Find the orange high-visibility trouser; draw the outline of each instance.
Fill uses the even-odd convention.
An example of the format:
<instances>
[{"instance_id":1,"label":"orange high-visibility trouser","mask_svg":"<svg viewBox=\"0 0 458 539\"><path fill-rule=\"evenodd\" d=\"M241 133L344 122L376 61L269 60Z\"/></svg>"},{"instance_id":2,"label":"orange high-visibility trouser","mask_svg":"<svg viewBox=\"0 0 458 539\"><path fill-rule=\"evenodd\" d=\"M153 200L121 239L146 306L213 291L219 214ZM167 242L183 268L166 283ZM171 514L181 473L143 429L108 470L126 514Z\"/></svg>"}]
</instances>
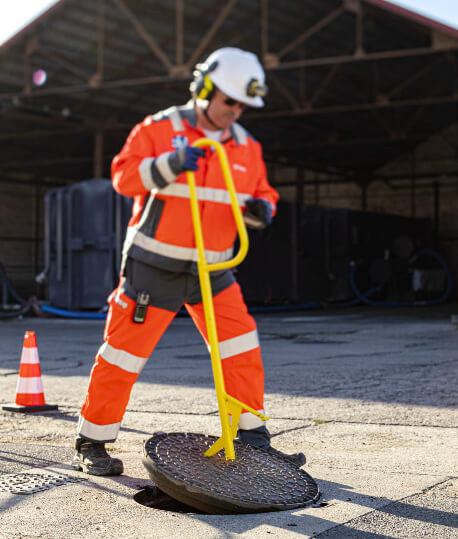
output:
<instances>
[{"instance_id":1,"label":"orange high-visibility trouser","mask_svg":"<svg viewBox=\"0 0 458 539\"><path fill-rule=\"evenodd\" d=\"M91 373L87 395L81 411L78 434L90 440L109 442L116 439L129 399L132 387L159 340L177 313L168 310L149 306L144 324L137 324L131 320L136 303L119 290L112 295L104 335L104 343L97 353ZM226 389L229 394L257 410L263 411L264 374L255 320L249 315L238 284L234 283L213 297L216 323ZM186 308L205 340L207 333L202 302L193 305L185 304ZM262 421L251 413L243 413L239 424L239 428L250 429L262 425Z\"/></svg>"}]
</instances>

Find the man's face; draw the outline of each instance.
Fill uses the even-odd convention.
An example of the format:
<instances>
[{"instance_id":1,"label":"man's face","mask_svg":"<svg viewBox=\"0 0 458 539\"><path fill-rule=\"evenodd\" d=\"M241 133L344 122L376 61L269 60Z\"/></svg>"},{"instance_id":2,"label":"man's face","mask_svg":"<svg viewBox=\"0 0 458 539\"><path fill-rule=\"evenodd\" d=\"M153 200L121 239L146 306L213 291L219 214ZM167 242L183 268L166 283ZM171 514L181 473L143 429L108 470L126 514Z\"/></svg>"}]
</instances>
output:
<instances>
[{"instance_id":1,"label":"man's face","mask_svg":"<svg viewBox=\"0 0 458 539\"><path fill-rule=\"evenodd\" d=\"M208 113L212 121L222 129L230 128L232 124L238 120L247 106L246 105L231 98L226 95L218 89L216 89L215 94L210 103L208 109Z\"/></svg>"}]
</instances>

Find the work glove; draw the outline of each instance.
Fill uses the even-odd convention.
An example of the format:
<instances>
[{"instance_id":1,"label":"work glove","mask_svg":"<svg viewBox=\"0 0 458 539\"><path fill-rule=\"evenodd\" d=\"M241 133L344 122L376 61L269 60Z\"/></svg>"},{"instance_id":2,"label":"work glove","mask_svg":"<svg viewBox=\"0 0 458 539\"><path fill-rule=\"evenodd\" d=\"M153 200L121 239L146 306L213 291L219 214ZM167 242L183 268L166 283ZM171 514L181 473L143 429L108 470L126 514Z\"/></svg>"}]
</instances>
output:
<instances>
[{"instance_id":1,"label":"work glove","mask_svg":"<svg viewBox=\"0 0 458 539\"><path fill-rule=\"evenodd\" d=\"M205 150L187 145L183 145L169 156L169 163L171 168L177 175L185 171L197 171L199 167L197 163L199 158L205 156Z\"/></svg>"},{"instance_id":2,"label":"work glove","mask_svg":"<svg viewBox=\"0 0 458 539\"><path fill-rule=\"evenodd\" d=\"M249 227L255 229L265 229L272 221L272 205L264 199L260 198L251 198L245 202L246 210L243 216L245 224Z\"/></svg>"}]
</instances>

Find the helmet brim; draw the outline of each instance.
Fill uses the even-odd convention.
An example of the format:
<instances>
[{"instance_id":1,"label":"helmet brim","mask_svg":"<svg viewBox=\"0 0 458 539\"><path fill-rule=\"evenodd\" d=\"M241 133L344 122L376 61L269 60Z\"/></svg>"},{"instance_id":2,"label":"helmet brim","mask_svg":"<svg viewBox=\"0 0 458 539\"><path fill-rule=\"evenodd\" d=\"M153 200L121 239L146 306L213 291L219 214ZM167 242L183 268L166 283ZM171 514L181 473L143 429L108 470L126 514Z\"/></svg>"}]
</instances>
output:
<instances>
[{"instance_id":1,"label":"helmet brim","mask_svg":"<svg viewBox=\"0 0 458 539\"><path fill-rule=\"evenodd\" d=\"M232 91L228 87L227 89L216 83L216 81L212 80L217 88L222 92L229 97L247 105L247 106L255 108L262 108L264 105L264 100L259 96L251 97L247 96L243 96L237 93Z\"/></svg>"}]
</instances>

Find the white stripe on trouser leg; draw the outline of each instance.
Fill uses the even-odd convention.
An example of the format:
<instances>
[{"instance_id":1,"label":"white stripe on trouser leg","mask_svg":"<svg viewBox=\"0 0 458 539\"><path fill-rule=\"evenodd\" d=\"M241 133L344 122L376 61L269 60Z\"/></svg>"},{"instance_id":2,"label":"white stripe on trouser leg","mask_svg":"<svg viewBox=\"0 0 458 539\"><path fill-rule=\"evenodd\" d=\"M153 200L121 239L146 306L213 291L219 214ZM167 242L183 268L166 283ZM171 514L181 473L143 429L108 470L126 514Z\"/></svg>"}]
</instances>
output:
<instances>
[{"instance_id":1,"label":"white stripe on trouser leg","mask_svg":"<svg viewBox=\"0 0 458 539\"><path fill-rule=\"evenodd\" d=\"M117 437L121 424L121 422L105 425L98 425L89 421L80 415L78 423L77 433L89 439L97 441L114 441Z\"/></svg>"},{"instance_id":2,"label":"white stripe on trouser leg","mask_svg":"<svg viewBox=\"0 0 458 539\"><path fill-rule=\"evenodd\" d=\"M36 394L43 393L43 387L41 377L23 377L19 376L17 384L17 393L32 394Z\"/></svg>"},{"instance_id":3,"label":"white stripe on trouser leg","mask_svg":"<svg viewBox=\"0 0 458 539\"><path fill-rule=\"evenodd\" d=\"M262 426L265 422L263 421L257 416L249 412L246 412L241 414L238 427L239 429L248 430L256 428ZM264 414L264 410L257 410L261 413Z\"/></svg>"},{"instance_id":4,"label":"white stripe on trouser leg","mask_svg":"<svg viewBox=\"0 0 458 539\"><path fill-rule=\"evenodd\" d=\"M105 342L99 349L98 353L105 361L122 369L128 372L138 374L141 372L148 359L133 355L125 351L117 349Z\"/></svg>"},{"instance_id":5,"label":"white stripe on trouser leg","mask_svg":"<svg viewBox=\"0 0 458 539\"><path fill-rule=\"evenodd\" d=\"M236 337L219 342L220 351L221 359L224 359L230 357L255 349L259 347L259 341L257 329L248 333L243 334Z\"/></svg>"},{"instance_id":6,"label":"white stripe on trouser leg","mask_svg":"<svg viewBox=\"0 0 458 539\"><path fill-rule=\"evenodd\" d=\"M20 363L32 364L36 364L39 363L39 359L38 352L37 348L26 348L24 347L22 351Z\"/></svg>"}]
</instances>

